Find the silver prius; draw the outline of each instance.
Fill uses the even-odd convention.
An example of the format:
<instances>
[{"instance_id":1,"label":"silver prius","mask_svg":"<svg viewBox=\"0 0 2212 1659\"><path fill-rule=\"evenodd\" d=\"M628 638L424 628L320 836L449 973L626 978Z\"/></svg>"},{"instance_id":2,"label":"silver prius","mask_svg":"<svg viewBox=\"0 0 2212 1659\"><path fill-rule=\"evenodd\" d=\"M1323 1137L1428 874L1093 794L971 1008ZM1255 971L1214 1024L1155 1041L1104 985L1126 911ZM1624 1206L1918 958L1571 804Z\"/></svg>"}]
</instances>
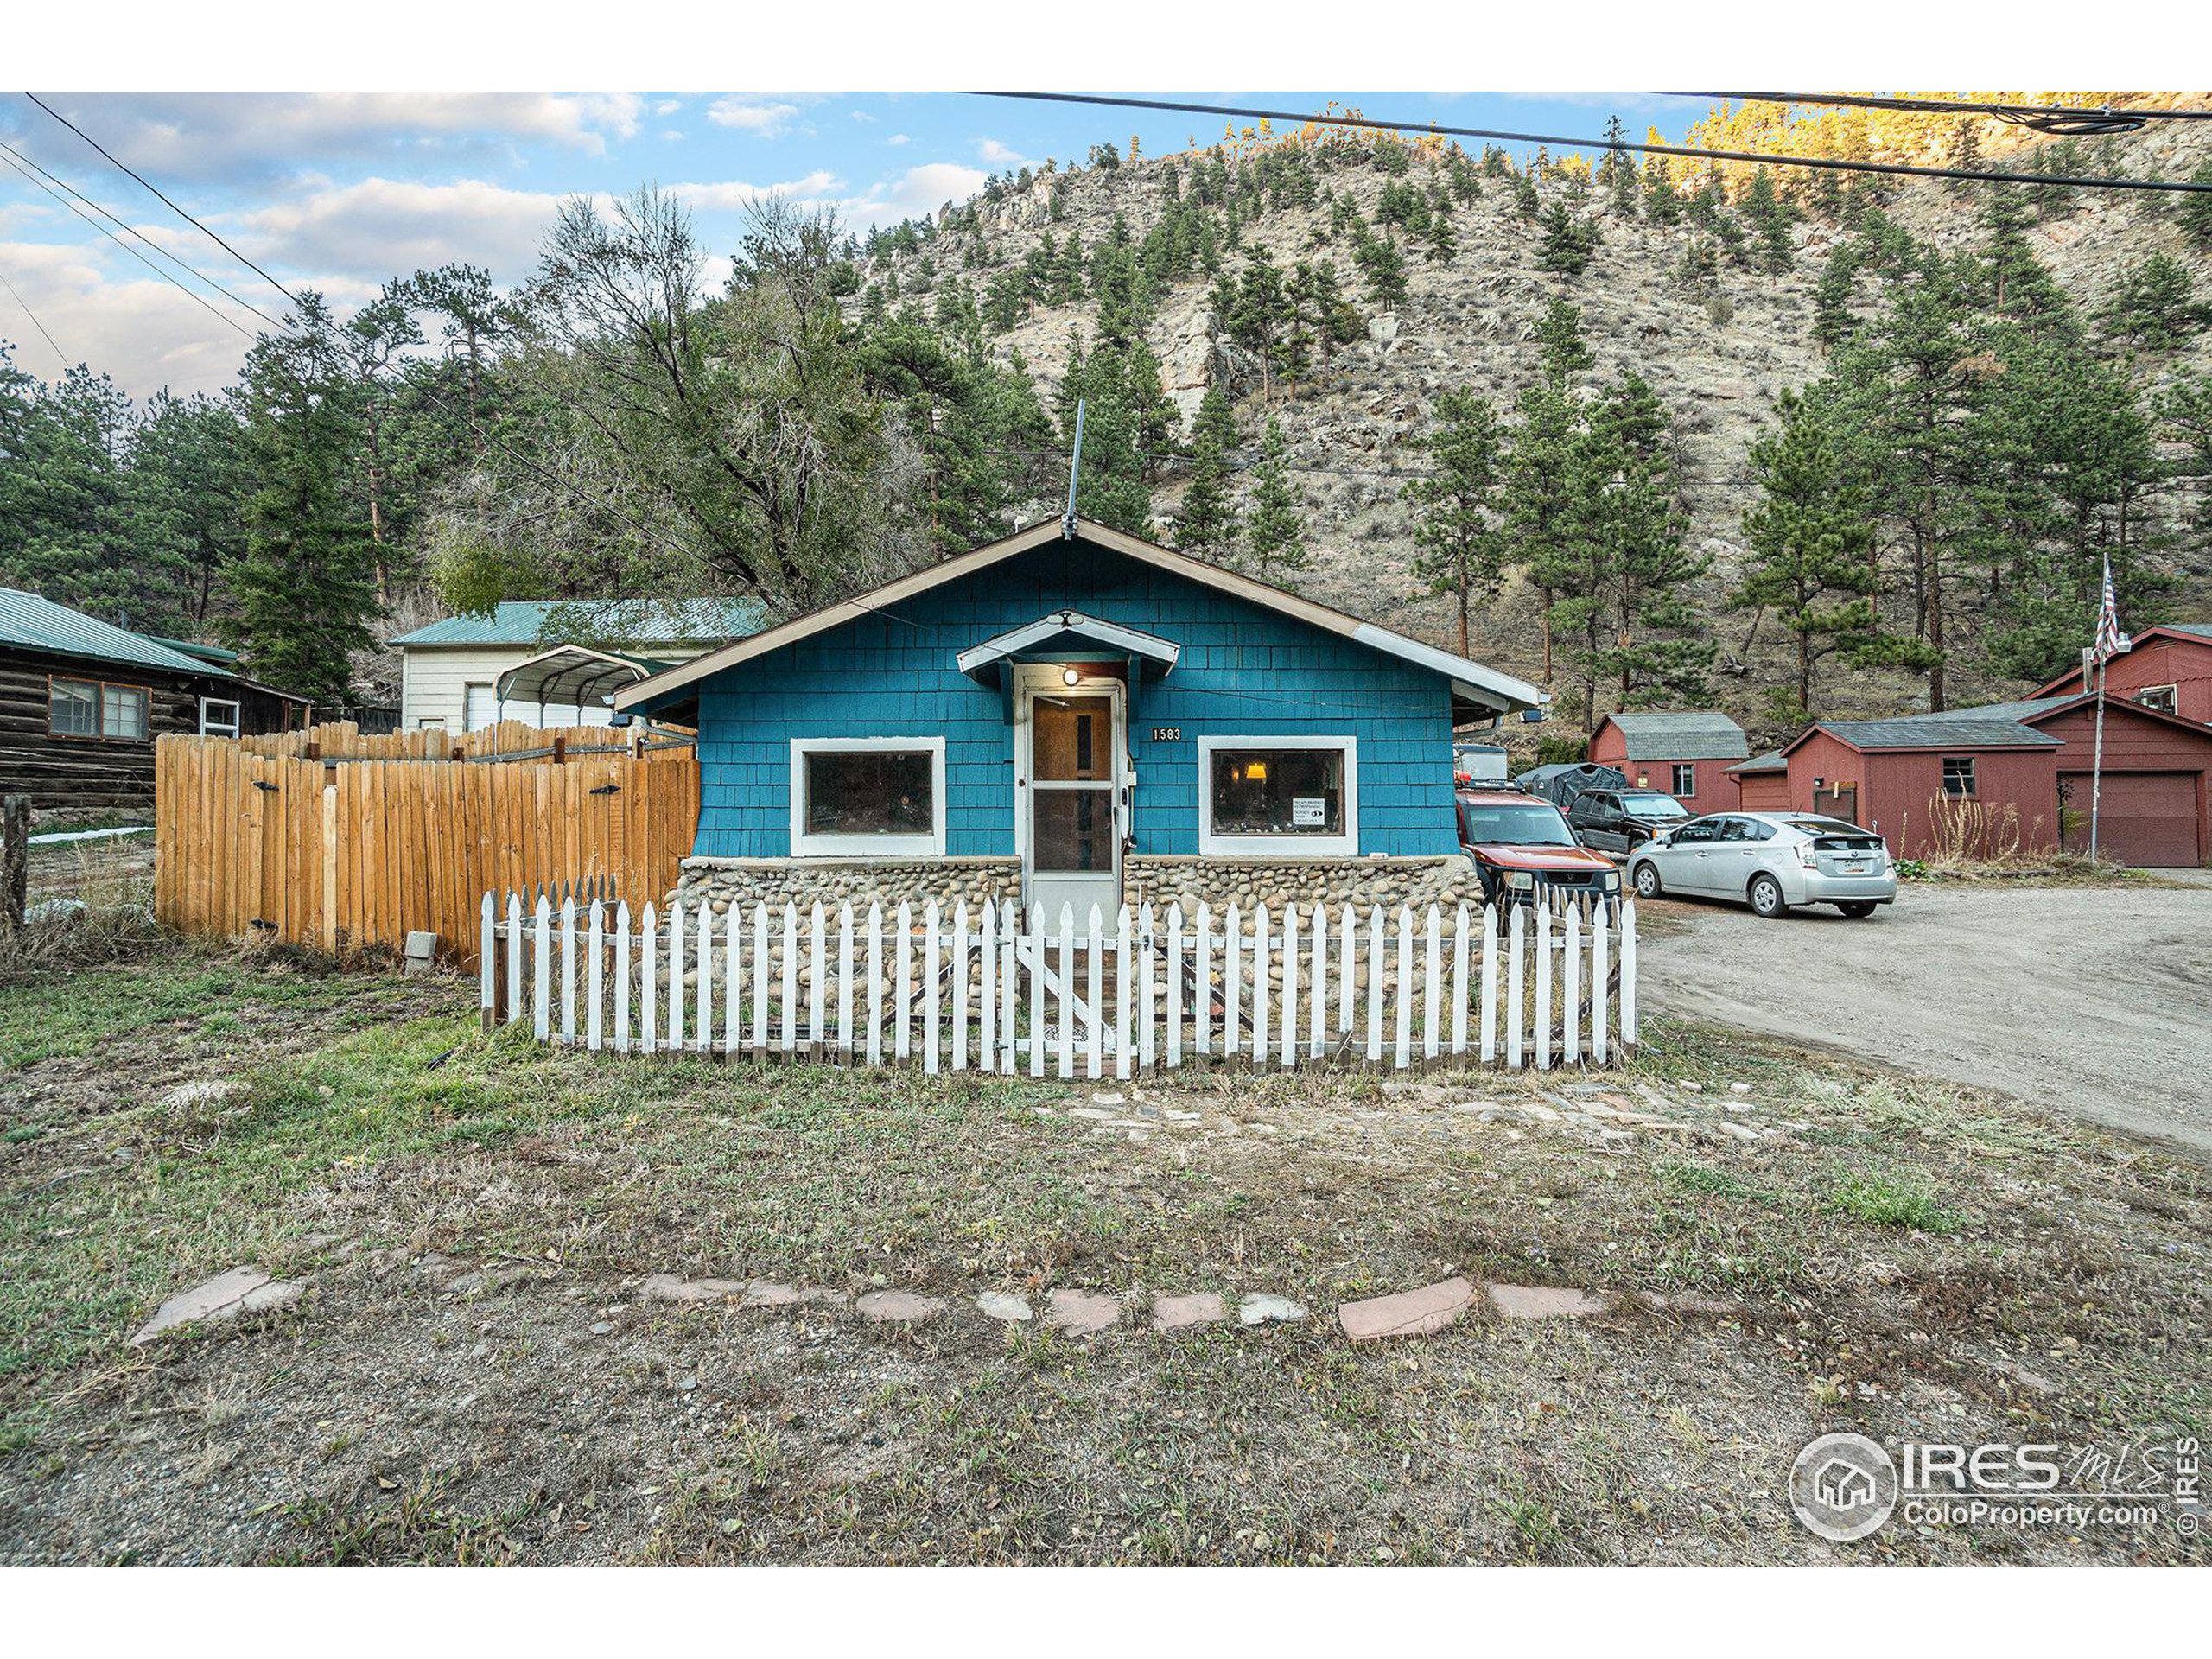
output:
<instances>
[{"instance_id":1,"label":"silver prius","mask_svg":"<svg viewBox=\"0 0 2212 1659\"><path fill-rule=\"evenodd\" d=\"M1637 849L1628 861L1629 880L1640 898L1667 896L1718 898L1747 904L1761 917L1777 918L1796 905L1834 904L1847 918L1863 918L1897 898L1897 875L1881 836L1842 820L1796 812L1740 812L1706 816L1675 827Z\"/></svg>"}]
</instances>

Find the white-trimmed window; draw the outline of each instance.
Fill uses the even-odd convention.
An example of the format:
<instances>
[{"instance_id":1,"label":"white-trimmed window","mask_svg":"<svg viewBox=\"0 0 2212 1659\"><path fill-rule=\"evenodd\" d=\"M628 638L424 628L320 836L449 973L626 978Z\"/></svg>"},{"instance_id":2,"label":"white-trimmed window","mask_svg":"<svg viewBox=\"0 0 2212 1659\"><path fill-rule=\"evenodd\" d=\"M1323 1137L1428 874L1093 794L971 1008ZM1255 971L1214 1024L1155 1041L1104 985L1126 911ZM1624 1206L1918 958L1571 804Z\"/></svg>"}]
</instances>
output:
<instances>
[{"instance_id":1,"label":"white-trimmed window","mask_svg":"<svg viewBox=\"0 0 2212 1659\"><path fill-rule=\"evenodd\" d=\"M1350 736L1203 736L1199 738L1199 851L1210 856L1353 857L1357 855L1357 740Z\"/></svg>"},{"instance_id":2,"label":"white-trimmed window","mask_svg":"<svg viewBox=\"0 0 2212 1659\"><path fill-rule=\"evenodd\" d=\"M945 745L943 736L793 739L791 742L791 849L794 857L943 857L946 844Z\"/></svg>"},{"instance_id":3,"label":"white-trimmed window","mask_svg":"<svg viewBox=\"0 0 2212 1659\"><path fill-rule=\"evenodd\" d=\"M2137 692L2134 701L2145 708L2169 714L2177 713L2177 684L2170 684L2144 687Z\"/></svg>"},{"instance_id":4,"label":"white-trimmed window","mask_svg":"<svg viewBox=\"0 0 2212 1659\"><path fill-rule=\"evenodd\" d=\"M200 700L200 734L237 738L241 733L240 705L238 701L202 696Z\"/></svg>"},{"instance_id":5,"label":"white-trimmed window","mask_svg":"<svg viewBox=\"0 0 2212 1659\"><path fill-rule=\"evenodd\" d=\"M1696 791L1696 767L1693 763L1674 763L1671 768L1671 793L1681 798L1693 798Z\"/></svg>"}]
</instances>

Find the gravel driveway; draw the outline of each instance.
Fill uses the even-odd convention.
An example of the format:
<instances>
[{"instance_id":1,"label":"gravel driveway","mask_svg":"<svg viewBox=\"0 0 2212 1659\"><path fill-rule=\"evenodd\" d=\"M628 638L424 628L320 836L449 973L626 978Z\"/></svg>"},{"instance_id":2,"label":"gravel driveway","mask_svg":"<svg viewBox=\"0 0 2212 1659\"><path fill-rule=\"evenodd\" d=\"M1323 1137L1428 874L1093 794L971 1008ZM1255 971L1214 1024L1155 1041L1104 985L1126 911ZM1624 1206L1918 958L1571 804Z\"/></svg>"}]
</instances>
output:
<instances>
[{"instance_id":1,"label":"gravel driveway","mask_svg":"<svg viewBox=\"0 0 2212 1659\"><path fill-rule=\"evenodd\" d=\"M2184 886L2142 889L1908 887L1897 903L1866 921L1847 921L1830 908L1795 912L1779 922L1763 922L1741 907L1689 903L1665 906L1688 927L1662 929L1647 943L1646 1007L1822 1044L1927 1074L2007 1091L2037 1105L2212 1152L2212 882L2183 874Z\"/></svg>"}]
</instances>

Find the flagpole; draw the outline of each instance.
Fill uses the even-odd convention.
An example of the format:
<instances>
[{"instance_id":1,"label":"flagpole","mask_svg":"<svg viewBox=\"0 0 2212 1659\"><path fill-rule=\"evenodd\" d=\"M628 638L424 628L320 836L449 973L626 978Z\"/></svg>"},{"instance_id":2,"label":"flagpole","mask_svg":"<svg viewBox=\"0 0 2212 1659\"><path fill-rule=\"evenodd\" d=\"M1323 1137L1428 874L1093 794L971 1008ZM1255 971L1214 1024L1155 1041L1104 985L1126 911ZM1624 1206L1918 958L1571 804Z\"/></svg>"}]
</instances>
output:
<instances>
[{"instance_id":1,"label":"flagpole","mask_svg":"<svg viewBox=\"0 0 2212 1659\"><path fill-rule=\"evenodd\" d=\"M2099 853L2101 778L2101 759L2105 720L2105 690L2109 663L2101 661L2097 664L2097 679L2093 764L2092 805L2088 856L2093 866L2098 861Z\"/></svg>"}]
</instances>

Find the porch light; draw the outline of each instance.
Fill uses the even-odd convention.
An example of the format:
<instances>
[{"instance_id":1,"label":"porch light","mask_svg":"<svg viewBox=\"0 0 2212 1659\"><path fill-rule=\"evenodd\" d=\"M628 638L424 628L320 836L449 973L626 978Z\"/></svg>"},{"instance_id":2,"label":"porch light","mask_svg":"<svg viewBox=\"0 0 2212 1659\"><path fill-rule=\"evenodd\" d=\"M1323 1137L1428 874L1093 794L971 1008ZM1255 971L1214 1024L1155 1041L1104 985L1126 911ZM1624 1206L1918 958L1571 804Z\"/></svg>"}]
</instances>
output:
<instances>
[{"instance_id":1,"label":"porch light","mask_svg":"<svg viewBox=\"0 0 2212 1659\"><path fill-rule=\"evenodd\" d=\"M1076 687L1080 683L1081 676L1077 667L1071 665L1064 668L1062 677L1064 684L1070 688Z\"/></svg>"}]
</instances>

